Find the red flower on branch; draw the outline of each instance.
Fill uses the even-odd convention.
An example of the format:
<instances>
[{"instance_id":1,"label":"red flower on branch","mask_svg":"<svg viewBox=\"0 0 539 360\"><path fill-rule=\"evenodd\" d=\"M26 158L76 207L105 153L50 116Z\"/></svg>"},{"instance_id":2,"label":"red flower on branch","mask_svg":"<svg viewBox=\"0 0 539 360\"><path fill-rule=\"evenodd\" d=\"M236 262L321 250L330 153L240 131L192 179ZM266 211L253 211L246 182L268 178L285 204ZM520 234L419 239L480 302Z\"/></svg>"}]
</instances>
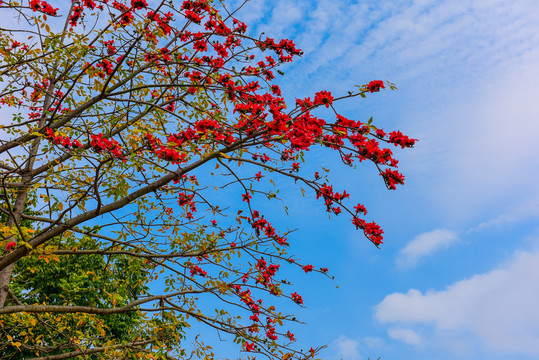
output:
<instances>
[{"instance_id":1,"label":"red flower on branch","mask_svg":"<svg viewBox=\"0 0 539 360\"><path fill-rule=\"evenodd\" d=\"M201 269L199 266L195 265L190 269L190 274L192 278L195 275L199 275L203 277L205 277L207 274L207 272Z\"/></svg>"},{"instance_id":2,"label":"red flower on branch","mask_svg":"<svg viewBox=\"0 0 539 360\"><path fill-rule=\"evenodd\" d=\"M387 169L385 171L380 174L384 179L388 188L394 190L396 190L396 185L399 184L404 184L404 175L395 170Z\"/></svg>"},{"instance_id":3,"label":"red flower on branch","mask_svg":"<svg viewBox=\"0 0 539 360\"><path fill-rule=\"evenodd\" d=\"M37 12L38 11L48 15L55 16L57 15L58 8L54 9L50 4L45 1L35 0L30 0L29 4L31 9L35 12Z\"/></svg>"},{"instance_id":4,"label":"red flower on branch","mask_svg":"<svg viewBox=\"0 0 539 360\"><path fill-rule=\"evenodd\" d=\"M330 92L326 91L320 91L315 94L314 105L324 104L328 109L331 104L332 104L334 99Z\"/></svg>"},{"instance_id":5,"label":"red flower on branch","mask_svg":"<svg viewBox=\"0 0 539 360\"><path fill-rule=\"evenodd\" d=\"M298 304L303 304L303 300L301 296L295 292L291 294L291 297L294 302Z\"/></svg>"},{"instance_id":6,"label":"red flower on branch","mask_svg":"<svg viewBox=\"0 0 539 360\"><path fill-rule=\"evenodd\" d=\"M381 89L379 88L385 88L383 81L379 80L375 80L370 82L369 83L367 86L368 90L370 93L377 92Z\"/></svg>"}]
</instances>

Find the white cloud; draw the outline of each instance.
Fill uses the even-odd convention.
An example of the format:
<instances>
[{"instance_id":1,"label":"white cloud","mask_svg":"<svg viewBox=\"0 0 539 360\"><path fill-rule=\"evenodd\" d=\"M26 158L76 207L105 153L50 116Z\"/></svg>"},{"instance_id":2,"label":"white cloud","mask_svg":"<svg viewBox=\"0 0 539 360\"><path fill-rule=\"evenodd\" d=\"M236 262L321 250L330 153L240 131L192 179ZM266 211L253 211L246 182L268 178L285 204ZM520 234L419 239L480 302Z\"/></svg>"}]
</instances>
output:
<instances>
[{"instance_id":1,"label":"white cloud","mask_svg":"<svg viewBox=\"0 0 539 360\"><path fill-rule=\"evenodd\" d=\"M503 213L468 229L465 233L470 233L479 232L492 227L499 227L518 221L525 220L531 218L539 217L539 193L534 194L530 194L515 207L508 209Z\"/></svg>"},{"instance_id":2,"label":"white cloud","mask_svg":"<svg viewBox=\"0 0 539 360\"><path fill-rule=\"evenodd\" d=\"M458 240L458 237L456 233L446 229L435 229L435 230L421 234L417 236L401 250L399 256L396 260L397 265L402 268L415 266L418 260L423 257L427 256L438 250L447 248Z\"/></svg>"},{"instance_id":3,"label":"white cloud","mask_svg":"<svg viewBox=\"0 0 539 360\"><path fill-rule=\"evenodd\" d=\"M334 341L333 346L335 347L336 351L335 357L339 359L346 360L358 360L362 359L362 358L359 352L359 342L348 337L344 335L340 335L339 338Z\"/></svg>"},{"instance_id":4,"label":"white cloud","mask_svg":"<svg viewBox=\"0 0 539 360\"><path fill-rule=\"evenodd\" d=\"M389 337L393 338L393 339L401 341L405 343L418 346L423 344L423 340L419 334L415 331L411 329L401 328L389 328L388 333Z\"/></svg>"},{"instance_id":5,"label":"white cloud","mask_svg":"<svg viewBox=\"0 0 539 360\"><path fill-rule=\"evenodd\" d=\"M394 293L387 296L376 306L374 316L380 323L396 325L400 328L413 330L419 326L430 331L424 343L450 347L457 343L467 343L471 346L480 344L482 349L490 352L501 351L506 353L539 356L539 251L535 252L519 252L507 263L487 273L475 275L468 279L459 281L440 291L431 290L424 293L413 288L406 293ZM406 342L413 341L414 337L404 331L396 332L390 329L390 336Z\"/></svg>"},{"instance_id":6,"label":"white cloud","mask_svg":"<svg viewBox=\"0 0 539 360\"><path fill-rule=\"evenodd\" d=\"M383 347L384 345L384 341L382 338L378 337L366 337L365 336L364 341L367 346L368 347L372 349L373 348L378 349Z\"/></svg>"}]
</instances>

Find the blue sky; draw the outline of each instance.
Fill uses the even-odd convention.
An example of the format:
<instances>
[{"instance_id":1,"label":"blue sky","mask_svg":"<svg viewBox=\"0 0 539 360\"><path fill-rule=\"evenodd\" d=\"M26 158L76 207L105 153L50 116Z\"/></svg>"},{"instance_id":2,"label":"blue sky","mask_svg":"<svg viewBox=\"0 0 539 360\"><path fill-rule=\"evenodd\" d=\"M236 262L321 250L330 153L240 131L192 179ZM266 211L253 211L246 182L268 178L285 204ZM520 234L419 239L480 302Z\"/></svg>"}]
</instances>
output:
<instances>
[{"instance_id":1,"label":"blue sky","mask_svg":"<svg viewBox=\"0 0 539 360\"><path fill-rule=\"evenodd\" d=\"M396 191L387 191L375 168L366 164L353 171L342 166L329 152L308 153L309 164L301 168L307 171L324 166L332 169L331 177L336 189L344 189L369 209L368 220L376 220L385 230L384 246L378 250L353 228L348 217L329 218L319 202L304 199L294 184L280 184L282 197L288 201L290 217L284 216L280 204L266 209L267 218L275 219L280 229L299 228L290 237L293 251L305 262L328 267L335 280L291 270L288 278L296 283L295 289L304 296L305 310L288 303L284 307L307 323L292 329L303 347L328 344L320 357L327 360L398 359L489 359L538 359L539 355L539 191L537 180L539 176L539 100L539 5L536 0L420 0L416 1L282 0L251 0L236 16L248 24L251 34L291 38L306 55L285 68L286 76L277 79L289 101L326 90L343 95L355 85L379 79L394 82L400 90L375 93L365 99L338 103L335 108L351 119L366 121L373 115L376 125L388 130L400 130L419 140L414 150L395 151L407 184ZM217 344L217 359L245 357L231 341ZM205 332L207 339L218 335ZM230 0L231 8L240 1Z\"/></svg>"},{"instance_id":2,"label":"blue sky","mask_svg":"<svg viewBox=\"0 0 539 360\"><path fill-rule=\"evenodd\" d=\"M398 129L420 140L415 149L399 152L400 167L406 176L406 185L393 192L386 191L375 170L367 165L352 171L340 168L338 161L324 153L308 154L315 166L331 167L336 189L345 188L368 207L370 217L385 227L385 243L380 251L370 244L343 218L331 219L313 202L305 202L293 185L282 190L290 205L291 216L278 218L281 226L300 229L292 235L293 249L306 262L329 267L335 282L311 275L291 275L304 297L307 309L290 309L308 324L296 329L303 345L328 344L321 357L329 360L390 359L535 359L539 358L539 192L538 188L539 118L539 4L535 1L518 0L404 1L290 0L284 1L252 0L237 16L248 24L253 35L264 31L267 36L292 38L305 52L304 57L285 69L286 75L278 80L288 98L310 96L322 88L341 95L354 86L379 78L396 83L400 90L382 92L365 100L340 103L337 107L345 116L363 121L374 115L375 124L386 129Z\"/></svg>"}]
</instances>

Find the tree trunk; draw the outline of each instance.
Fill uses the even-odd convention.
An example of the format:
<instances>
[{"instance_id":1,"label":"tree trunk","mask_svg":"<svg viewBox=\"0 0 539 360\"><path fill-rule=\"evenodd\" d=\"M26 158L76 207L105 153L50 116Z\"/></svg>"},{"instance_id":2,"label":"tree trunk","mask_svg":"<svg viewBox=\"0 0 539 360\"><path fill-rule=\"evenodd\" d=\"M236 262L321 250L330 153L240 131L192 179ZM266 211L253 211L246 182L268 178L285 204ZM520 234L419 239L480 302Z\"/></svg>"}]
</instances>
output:
<instances>
[{"instance_id":1,"label":"tree trunk","mask_svg":"<svg viewBox=\"0 0 539 360\"><path fill-rule=\"evenodd\" d=\"M26 206L26 202L28 193L28 189L27 185L32 181L32 177L27 175L33 168L35 162L41 139L38 137L33 142L29 152L26 165L24 167L24 171L20 171L22 187L17 191L15 203L9 217L6 225L10 227L19 223ZM14 263L9 265L0 271L0 308L4 307L5 302L7 298L9 285L14 265ZM55 84L53 80L51 82L44 99L43 109L48 109L52 101L52 94ZM47 116L43 113L39 122L38 127L40 129L46 125ZM15 236L8 238L8 243L9 240Z\"/></svg>"}]
</instances>

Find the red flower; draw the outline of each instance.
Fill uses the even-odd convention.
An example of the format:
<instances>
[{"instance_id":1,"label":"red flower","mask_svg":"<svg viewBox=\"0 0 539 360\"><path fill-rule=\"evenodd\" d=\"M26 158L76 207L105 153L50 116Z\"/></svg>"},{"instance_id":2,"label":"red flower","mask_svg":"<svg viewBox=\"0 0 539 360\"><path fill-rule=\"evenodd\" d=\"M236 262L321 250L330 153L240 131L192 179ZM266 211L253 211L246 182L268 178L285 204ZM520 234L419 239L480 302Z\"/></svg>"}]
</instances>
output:
<instances>
[{"instance_id":1,"label":"red flower","mask_svg":"<svg viewBox=\"0 0 539 360\"><path fill-rule=\"evenodd\" d=\"M407 136L402 134L402 132L398 131L394 131L389 134L389 142L393 143L396 146L401 146L401 148L409 147L413 147L413 146L417 140L415 139L410 138Z\"/></svg>"},{"instance_id":2,"label":"red flower","mask_svg":"<svg viewBox=\"0 0 539 360\"><path fill-rule=\"evenodd\" d=\"M329 108L329 105L333 103L333 99L334 99L330 92L326 91L321 91L315 94L314 104L318 105L319 104L325 104L326 108Z\"/></svg>"},{"instance_id":3,"label":"red flower","mask_svg":"<svg viewBox=\"0 0 539 360\"><path fill-rule=\"evenodd\" d=\"M379 80L375 80L370 82L369 83L367 86L368 90L370 93L377 92L381 89L379 88L385 88L383 81Z\"/></svg>"},{"instance_id":4,"label":"red flower","mask_svg":"<svg viewBox=\"0 0 539 360\"><path fill-rule=\"evenodd\" d=\"M148 6L146 0L131 0L131 4L133 8L138 10L139 9L147 8Z\"/></svg>"},{"instance_id":5,"label":"red flower","mask_svg":"<svg viewBox=\"0 0 539 360\"><path fill-rule=\"evenodd\" d=\"M394 190L396 190L396 185L399 184L404 184L404 175L403 175L397 171L389 169L387 169L383 172L379 174L384 177L384 179L388 188Z\"/></svg>"},{"instance_id":6,"label":"red flower","mask_svg":"<svg viewBox=\"0 0 539 360\"><path fill-rule=\"evenodd\" d=\"M292 300L298 304L303 304L303 300L301 296L295 292L291 294L291 296Z\"/></svg>"},{"instance_id":7,"label":"red flower","mask_svg":"<svg viewBox=\"0 0 539 360\"><path fill-rule=\"evenodd\" d=\"M44 1L36 0L31 0L30 2L30 6L34 12L39 11L43 13L48 15L55 16L57 15L58 8L54 9L51 5Z\"/></svg>"},{"instance_id":8,"label":"red flower","mask_svg":"<svg viewBox=\"0 0 539 360\"><path fill-rule=\"evenodd\" d=\"M365 207L361 204L357 204L354 208L354 209L356 212L357 213L362 212L365 216L367 213L367 211Z\"/></svg>"},{"instance_id":9,"label":"red flower","mask_svg":"<svg viewBox=\"0 0 539 360\"><path fill-rule=\"evenodd\" d=\"M385 137L386 135L387 134L383 131L385 130L379 129L376 130L376 135L381 138Z\"/></svg>"},{"instance_id":10,"label":"red flower","mask_svg":"<svg viewBox=\"0 0 539 360\"><path fill-rule=\"evenodd\" d=\"M245 350L249 352L254 351L255 347L254 343L251 343L245 342Z\"/></svg>"},{"instance_id":11,"label":"red flower","mask_svg":"<svg viewBox=\"0 0 539 360\"><path fill-rule=\"evenodd\" d=\"M306 265L302 267L304 268L303 269L305 272L306 273L313 271L313 265Z\"/></svg>"},{"instance_id":12,"label":"red flower","mask_svg":"<svg viewBox=\"0 0 539 360\"><path fill-rule=\"evenodd\" d=\"M288 337L290 341L295 341L294 334L289 331L287 333L287 337Z\"/></svg>"},{"instance_id":13,"label":"red flower","mask_svg":"<svg viewBox=\"0 0 539 360\"><path fill-rule=\"evenodd\" d=\"M364 232L367 238L371 240L373 243L378 245L383 243L382 240L383 240L383 236L382 235L384 231L381 229L379 225L373 222L369 223L366 223L364 227Z\"/></svg>"},{"instance_id":14,"label":"red flower","mask_svg":"<svg viewBox=\"0 0 539 360\"><path fill-rule=\"evenodd\" d=\"M6 251L10 251L12 248L16 247L17 243L12 241L13 242L9 242L6 247Z\"/></svg>"},{"instance_id":15,"label":"red flower","mask_svg":"<svg viewBox=\"0 0 539 360\"><path fill-rule=\"evenodd\" d=\"M191 276L192 278L195 274L202 275L200 276L205 277L207 274L207 272L201 269L199 266L196 265L192 267L190 271Z\"/></svg>"}]
</instances>

